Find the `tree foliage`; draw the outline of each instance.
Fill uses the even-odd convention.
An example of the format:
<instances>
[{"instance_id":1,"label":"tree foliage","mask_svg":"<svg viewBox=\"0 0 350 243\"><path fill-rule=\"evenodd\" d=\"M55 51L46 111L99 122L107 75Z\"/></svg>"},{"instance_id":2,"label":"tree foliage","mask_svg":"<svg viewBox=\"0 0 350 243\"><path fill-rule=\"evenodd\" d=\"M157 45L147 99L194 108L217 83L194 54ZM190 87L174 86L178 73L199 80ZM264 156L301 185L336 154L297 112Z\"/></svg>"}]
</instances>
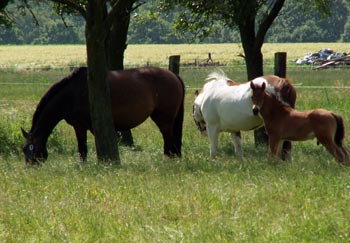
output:
<instances>
[{"instance_id":1,"label":"tree foliage","mask_svg":"<svg viewBox=\"0 0 350 243\"><path fill-rule=\"evenodd\" d=\"M58 44L62 43L67 44L80 43L84 43L84 21L82 17L76 15L72 15L66 18L62 22L62 18L53 11L52 7L52 3L46 2L33 2L25 4L21 1L13 1L3 10L4 14L4 18L3 25L0 25L0 44Z\"/></svg>"},{"instance_id":2,"label":"tree foliage","mask_svg":"<svg viewBox=\"0 0 350 243\"><path fill-rule=\"evenodd\" d=\"M267 42L344 42L350 40L350 2L346 0L335 0L330 2L329 8L323 7L325 11L323 14L316 9L316 5L308 5L302 0L291 1L287 0L286 3L278 17L267 33L265 40ZM68 44L77 43L81 44L85 43L84 28L85 24L83 18L75 12L70 15L64 15L65 24L60 17L55 14L50 4L41 4L31 3L32 10L36 15L39 25L37 26L26 6L18 5L18 1L10 3L5 15L16 21L12 24L12 28L6 28L4 25L0 26L0 44L52 44L61 43ZM214 22L210 28L211 32L196 33L182 32L178 25L173 25L178 21L181 14L181 8L175 8L169 12L165 12L157 6L157 1L153 0L149 0L135 11L132 16L128 36L128 43L133 44L172 44L193 42L210 43L220 43L241 42L237 28L230 28L221 22ZM63 13L69 13L69 9L62 9L57 5L57 11ZM47 33L56 33L58 37L49 35ZM0 20L2 15L0 10Z\"/></svg>"},{"instance_id":3,"label":"tree foliage","mask_svg":"<svg viewBox=\"0 0 350 243\"><path fill-rule=\"evenodd\" d=\"M345 0L335 0L329 3L329 8L322 13L314 8L305 9L305 4L300 3L296 5L293 1L287 1L286 5L282 10L279 17L272 27L270 32L267 37L267 42L330 42L347 41L344 37L349 36L349 29L346 29L346 26L349 26L350 22L349 14L350 10L350 3Z\"/></svg>"}]
</instances>

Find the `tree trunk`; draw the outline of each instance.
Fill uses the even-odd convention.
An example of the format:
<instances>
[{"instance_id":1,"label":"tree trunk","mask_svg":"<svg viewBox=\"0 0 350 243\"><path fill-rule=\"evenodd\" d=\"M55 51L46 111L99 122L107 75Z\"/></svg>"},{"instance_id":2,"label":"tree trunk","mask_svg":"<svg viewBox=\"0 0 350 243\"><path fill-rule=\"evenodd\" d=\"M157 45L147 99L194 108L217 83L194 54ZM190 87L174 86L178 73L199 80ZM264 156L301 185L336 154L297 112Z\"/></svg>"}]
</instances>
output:
<instances>
[{"instance_id":1,"label":"tree trunk","mask_svg":"<svg viewBox=\"0 0 350 243\"><path fill-rule=\"evenodd\" d=\"M120 0L117 6L119 14L115 15L113 20L113 24L108 34L106 42L106 56L109 70L124 70L124 53L127 47L127 35L129 26L130 18L130 13L134 0ZM126 131L121 131L121 144L132 147L134 144L133 137L130 129Z\"/></svg>"},{"instance_id":2,"label":"tree trunk","mask_svg":"<svg viewBox=\"0 0 350 243\"><path fill-rule=\"evenodd\" d=\"M106 16L106 6L98 0L89 0L87 7L86 26L87 61L89 69L88 70L88 81L89 95L90 111L97 155L97 159L100 161L109 163L120 164L119 152L118 151L116 134L114 128L111 107L111 102L110 98L109 85L106 79L107 67L105 45L106 34L105 36L104 20Z\"/></svg>"},{"instance_id":3,"label":"tree trunk","mask_svg":"<svg viewBox=\"0 0 350 243\"><path fill-rule=\"evenodd\" d=\"M247 71L247 77L249 81L255 78L263 75L263 56L261 51L261 47L262 47L256 39L255 32L255 18L247 18L244 22L239 25L240 33L245 56L245 59ZM268 145L268 137L265 129L266 128L262 127L255 130L254 135L255 145L259 146L260 145Z\"/></svg>"}]
</instances>

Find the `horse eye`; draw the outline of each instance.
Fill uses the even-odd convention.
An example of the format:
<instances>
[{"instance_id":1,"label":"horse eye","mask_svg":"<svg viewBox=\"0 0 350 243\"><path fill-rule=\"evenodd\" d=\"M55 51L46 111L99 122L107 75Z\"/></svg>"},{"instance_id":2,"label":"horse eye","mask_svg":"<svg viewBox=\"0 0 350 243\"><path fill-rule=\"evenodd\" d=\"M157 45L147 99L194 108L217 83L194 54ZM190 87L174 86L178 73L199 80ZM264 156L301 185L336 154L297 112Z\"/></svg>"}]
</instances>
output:
<instances>
[{"instance_id":1,"label":"horse eye","mask_svg":"<svg viewBox=\"0 0 350 243\"><path fill-rule=\"evenodd\" d=\"M29 145L29 150L32 151L34 150L34 145L32 144Z\"/></svg>"}]
</instances>

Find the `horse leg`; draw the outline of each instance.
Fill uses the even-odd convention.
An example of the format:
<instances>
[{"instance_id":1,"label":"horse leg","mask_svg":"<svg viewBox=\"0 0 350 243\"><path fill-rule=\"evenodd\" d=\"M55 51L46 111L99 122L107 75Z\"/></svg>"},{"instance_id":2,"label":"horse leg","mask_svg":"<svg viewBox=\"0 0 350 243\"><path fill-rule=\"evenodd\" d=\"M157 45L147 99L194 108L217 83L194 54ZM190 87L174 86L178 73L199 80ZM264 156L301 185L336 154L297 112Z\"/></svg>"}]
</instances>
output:
<instances>
[{"instance_id":1,"label":"horse leg","mask_svg":"<svg viewBox=\"0 0 350 243\"><path fill-rule=\"evenodd\" d=\"M181 103L181 104L174 121L173 128L173 132L174 142L178 152L179 156L181 156L182 138L183 125L184 115L184 96Z\"/></svg>"},{"instance_id":2,"label":"horse leg","mask_svg":"<svg viewBox=\"0 0 350 243\"><path fill-rule=\"evenodd\" d=\"M208 136L210 144L210 158L213 159L216 157L217 149L218 140L218 136L219 132L217 127L208 124L207 127Z\"/></svg>"},{"instance_id":3,"label":"horse leg","mask_svg":"<svg viewBox=\"0 0 350 243\"><path fill-rule=\"evenodd\" d=\"M234 132L236 133L231 133L231 138L233 142L235 150L236 156L237 154L240 158L244 157L242 155L242 150L241 133L239 132Z\"/></svg>"},{"instance_id":4,"label":"horse leg","mask_svg":"<svg viewBox=\"0 0 350 243\"><path fill-rule=\"evenodd\" d=\"M291 160L291 153L292 145L291 141L284 141L282 146L282 150L281 159L284 160Z\"/></svg>"},{"instance_id":5,"label":"horse leg","mask_svg":"<svg viewBox=\"0 0 350 243\"><path fill-rule=\"evenodd\" d=\"M168 126L164 125L163 126L159 126L159 128L162 134L164 146L163 148L164 152L164 154L170 157L172 157L175 155L179 155L175 145L174 144L172 133L172 126Z\"/></svg>"},{"instance_id":6,"label":"horse leg","mask_svg":"<svg viewBox=\"0 0 350 243\"><path fill-rule=\"evenodd\" d=\"M132 130L125 130L127 131L123 131L119 132L121 133L121 138L120 142L122 146L123 145L130 147L134 147L134 143L133 138L131 131Z\"/></svg>"},{"instance_id":7,"label":"horse leg","mask_svg":"<svg viewBox=\"0 0 350 243\"><path fill-rule=\"evenodd\" d=\"M346 147L341 146L340 148L343 153L344 157L344 159L343 163L347 165L348 165L350 164L349 155L348 151L344 148Z\"/></svg>"},{"instance_id":8,"label":"horse leg","mask_svg":"<svg viewBox=\"0 0 350 243\"><path fill-rule=\"evenodd\" d=\"M281 139L278 139L280 138L274 136L270 136L269 139L269 141L270 151L273 156L277 158L280 158L281 152L282 143Z\"/></svg>"},{"instance_id":9,"label":"horse leg","mask_svg":"<svg viewBox=\"0 0 350 243\"><path fill-rule=\"evenodd\" d=\"M175 155L180 157L182 155L181 154L175 144L173 133L173 122L167 121L169 122L165 122L163 117L163 120L158 119L157 115L152 115L151 117L158 127L162 135L163 139L164 147L163 145L164 154L170 157L172 157Z\"/></svg>"},{"instance_id":10,"label":"horse leg","mask_svg":"<svg viewBox=\"0 0 350 243\"><path fill-rule=\"evenodd\" d=\"M81 160L85 162L87 157L87 130L83 128L74 126L74 129L76 136L78 144L78 149L80 156Z\"/></svg>"},{"instance_id":11,"label":"horse leg","mask_svg":"<svg viewBox=\"0 0 350 243\"><path fill-rule=\"evenodd\" d=\"M329 153L333 155L333 157L335 157L339 163L344 163L344 164L348 163L346 157L347 153L343 153L347 151L345 151L340 147L336 145L331 136L326 136L328 137L317 137L318 141L323 145L325 146Z\"/></svg>"}]
</instances>

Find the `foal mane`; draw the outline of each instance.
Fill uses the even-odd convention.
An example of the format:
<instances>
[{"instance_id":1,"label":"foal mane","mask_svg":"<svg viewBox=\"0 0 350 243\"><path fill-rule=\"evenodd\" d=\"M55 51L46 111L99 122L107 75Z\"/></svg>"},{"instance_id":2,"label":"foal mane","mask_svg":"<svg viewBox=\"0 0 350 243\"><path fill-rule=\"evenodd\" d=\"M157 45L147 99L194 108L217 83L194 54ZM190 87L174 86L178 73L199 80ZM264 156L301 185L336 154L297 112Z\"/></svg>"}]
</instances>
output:
<instances>
[{"instance_id":1,"label":"foal mane","mask_svg":"<svg viewBox=\"0 0 350 243\"><path fill-rule=\"evenodd\" d=\"M271 94L274 98L284 105L294 108L295 104L296 94L295 90L289 78L283 78L273 75L269 75L265 77L268 78L273 77L277 77L277 79L275 79L275 85L274 83L275 89L276 94ZM288 99L289 101L294 100L294 103L292 104L288 103Z\"/></svg>"},{"instance_id":2,"label":"foal mane","mask_svg":"<svg viewBox=\"0 0 350 243\"><path fill-rule=\"evenodd\" d=\"M49 89L41 99L37 106L37 107L33 116L32 125L34 125L37 121L38 120L40 115L50 100L63 89L70 83L73 82L78 82L85 81L86 83L87 77L87 67L79 67L72 72L68 75L57 82L50 87Z\"/></svg>"},{"instance_id":3,"label":"foal mane","mask_svg":"<svg viewBox=\"0 0 350 243\"><path fill-rule=\"evenodd\" d=\"M282 99L280 92L276 92L276 94L275 94L268 92L265 89L265 96L269 96L270 97L277 103L282 107L287 107L292 108L291 105Z\"/></svg>"}]
</instances>

